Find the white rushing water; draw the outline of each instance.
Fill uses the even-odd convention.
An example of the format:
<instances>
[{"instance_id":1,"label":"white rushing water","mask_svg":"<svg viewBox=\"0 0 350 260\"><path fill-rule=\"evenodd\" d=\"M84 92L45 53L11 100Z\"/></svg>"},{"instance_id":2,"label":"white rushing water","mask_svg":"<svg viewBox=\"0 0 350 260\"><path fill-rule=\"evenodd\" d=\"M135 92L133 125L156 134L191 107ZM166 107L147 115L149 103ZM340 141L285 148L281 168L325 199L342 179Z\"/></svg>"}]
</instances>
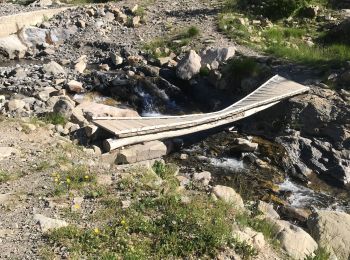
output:
<instances>
[{"instance_id":1,"label":"white rushing water","mask_svg":"<svg viewBox=\"0 0 350 260\"><path fill-rule=\"evenodd\" d=\"M142 112L141 116L144 117L153 117L162 116L164 115L158 112Z\"/></svg>"},{"instance_id":2,"label":"white rushing water","mask_svg":"<svg viewBox=\"0 0 350 260\"><path fill-rule=\"evenodd\" d=\"M243 161L232 158L210 158L210 162L213 166L230 169L236 169L234 170L242 169L244 168Z\"/></svg>"},{"instance_id":3,"label":"white rushing water","mask_svg":"<svg viewBox=\"0 0 350 260\"><path fill-rule=\"evenodd\" d=\"M154 99L153 96L143 90L139 88L137 88L137 93L142 97L143 107L142 116L153 116L160 115L159 112L154 103Z\"/></svg>"},{"instance_id":4,"label":"white rushing water","mask_svg":"<svg viewBox=\"0 0 350 260\"><path fill-rule=\"evenodd\" d=\"M141 98L142 96L143 107L142 116L149 117L159 116L164 115L160 113L156 103L155 98L154 96L148 93L140 87L136 87L136 91ZM167 109L173 110L175 111L179 109L175 101L171 100L165 92L164 90L160 90L159 93L162 98L161 98L165 103Z\"/></svg>"},{"instance_id":5,"label":"white rushing water","mask_svg":"<svg viewBox=\"0 0 350 260\"><path fill-rule=\"evenodd\" d=\"M287 198L290 205L297 208L314 207L318 209L328 209L340 211L349 211L350 209L341 205L335 201L335 198L325 193L316 192L311 189L298 184L294 182L287 178L284 182L279 185L281 191L288 191L292 194Z\"/></svg>"}]
</instances>

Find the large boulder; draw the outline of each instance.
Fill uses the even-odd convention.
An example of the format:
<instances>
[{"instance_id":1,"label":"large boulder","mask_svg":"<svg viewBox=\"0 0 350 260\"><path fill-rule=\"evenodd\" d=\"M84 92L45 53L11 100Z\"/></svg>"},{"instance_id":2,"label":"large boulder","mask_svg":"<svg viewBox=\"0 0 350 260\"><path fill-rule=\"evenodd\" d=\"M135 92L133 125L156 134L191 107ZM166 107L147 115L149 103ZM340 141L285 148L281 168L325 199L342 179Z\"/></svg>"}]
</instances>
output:
<instances>
[{"instance_id":1,"label":"large boulder","mask_svg":"<svg viewBox=\"0 0 350 260\"><path fill-rule=\"evenodd\" d=\"M350 40L348 36L350 33L350 18L348 18L340 23L329 31L326 35L325 38L325 40L331 42L335 42L349 44L350 42Z\"/></svg>"},{"instance_id":2,"label":"large boulder","mask_svg":"<svg viewBox=\"0 0 350 260\"><path fill-rule=\"evenodd\" d=\"M202 66L205 67L209 65L211 69L217 69L219 65L220 64L225 61L234 56L236 51L235 47L217 48L210 47L206 48L200 52L201 62Z\"/></svg>"},{"instance_id":3,"label":"large boulder","mask_svg":"<svg viewBox=\"0 0 350 260\"><path fill-rule=\"evenodd\" d=\"M10 100L7 104L8 110L11 111L17 111L23 109L26 103L23 100L19 99L14 99Z\"/></svg>"},{"instance_id":4,"label":"large boulder","mask_svg":"<svg viewBox=\"0 0 350 260\"><path fill-rule=\"evenodd\" d=\"M69 91L76 93L80 93L84 91L83 85L84 84L75 80L70 80L67 84Z\"/></svg>"},{"instance_id":5,"label":"large boulder","mask_svg":"<svg viewBox=\"0 0 350 260\"><path fill-rule=\"evenodd\" d=\"M231 152L253 152L257 150L258 146L258 144L242 138L236 138L234 141L234 145L230 148Z\"/></svg>"},{"instance_id":6,"label":"large boulder","mask_svg":"<svg viewBox=\"0 0 350 260\"><path fill-rule=\"evenodd\" d=\"M244 241L245 242L249 245L259 250L262 250L265 246L266 242L265 241L264 235L260 232L257 232L252 229L248 227L245 227L243 230L239 230L233 233L237 236L240 241Z\"/></svg>"},{"instance_id":7,"label":"large boulder","mask_svg":"<svg viewBox=\"0 0 350 260\"><path fill-rule=\"evenodd\" d=\"M329 250L339 258L337 259L350 259L350 215L342 212L338 212L325 210L321 210L311 215L307 222L307 225L313 238L323 247Z\"/></svg>"},{"instance_id":8,"label":"large boulder","mask_svg":"<svg viewBox=\"0 0 350 260\"><path fill-rule=\"evenodd\" d=\"M275 141L283 146L286 151L285 156L280 156L281 163L287 172L305 181L311 172L321 175L326 178L332 177L335 184L341 184L345 185L350 183L350 157L349 153L350 145L350 133L349 129L350 121L350 104L344 100L344 98L336 92L329 89L323 89L316 87L312 87L308 94L297 96L244 120L243 130L250 134L264 133L266 136L275 137Z\"/></svg>"},{"instance_id":9,"label":"large boulder","mask_svg":"<svg viewBox=\"0 0 350 260\"><path fill-rule=\"evenodd\" d=\"M64 116L67 118L69 118L72 114L75 104L69 98L65 98L63 97L59 99L56 102L53 107L53 112Z\"/></svg>"},{"instance_id":10,"label":"large boulder","mask_svg":"<svg viewBox=\"0 0 350 260\"><path fill-rule=\"evenodd\" d=\"M22 29L20 32L21 37L28 47L37 46L35 45L47 43L47 38L48 36L50 31L48 29L44 29L36 27L29 26Z\"/></svg>"},{"instance_id":11,"label":"large boulder","mask_svg":"<svg viewBox=\"0 0 350 260\"><path fill-rule=\"evenodd\" d=\"M28 48L17 36L18 35L11 35L6 37L0 38L0 55L10 59L19 58L23 58Z\"/></svg>"},{"instance_id":12,"label":"large boulder","mask_svg":"<svg viewBox=\"0 0 350 260\"><path fill-rule=\"evenodd\" d=\"M85 102L83 103L78 105L75 109L80 111L84 114L86 114L90 117L139 117L139 114L134 110L127 108L120 108L106 105L98 103L92 102Z\"/></svg>"},{"instance_id":13,"label":"large boulder","mask_svg":"<svg viewBox=\"0 0 350 260\"><path fill-rule=\"evenodd\" d=\"M41 231L45 233L52 230L68 226L68 224L66 221L57 219L50 218L45 216L41 214L36 214L34 215L34 219L40 225Z\"/></svg>"},{"instance_id":14,"label":"large boulder","mask_svg":"<svg viewBox=\"0 0 350 260\"><path fill-rule=\"evenodd\" d=\"M66 73L65 69L60 65L56 62L55 61L51 61L48 63L43 65L42 70L43 72L47 74L51 74L55 76L61 75L65 75Z\"/></svg>"},{"instance_id":15,"label":"large boulder","mask_svg":"<svg viewBox=\"0 0 350 260\"><path fill-rule=\"evenodd\" d=\"M142 144L134 145L120 151L121 152L117 155L116 162L118 164L127 164L159 158L167 154L167 148L166 146L163 142L159 141L150 141L152 142L147 142Z\"/></svg>"},{"instance_id":16,"label":"large boulder","mask_svg":"<svg viewBox=\"0 0 350 260\"><path fill-rule=\"evenodd\" d=\"M194 76L200 72L201 66L201 58L194 50L190 50L184 58L178 63L176 71L177 76L181 79L185 80L189 80Z\"/></svg>"},{"instance_id":17,"label":"large boulder","mask_svg":"<svg viewBox=\"0 0 350 260\"><path fill-rule=\"evenodd\" d=\"M243 201L241 197L233 188L225 186L220 185L216 185L213 189L212 192L217 198L222 200L233 205L238 209L242 210L244 209L244 205Z\"/></svg>"},{"instance_id":18,"label":"large boulder","mask_svg":"<svg viewBox=\"0 0 350 260\"><path fill-rule=\"evenodd\" d=\"M308 256L312 254L316 249L317 251L318 246L315 240L305 231L303 229L292 224L287 221L281 220L270 220L275 226L277 230L277 234L276 238L280 241L282 247L288 254L288 255L294 259L304 259Z\"/></svg>"}]
</instances>

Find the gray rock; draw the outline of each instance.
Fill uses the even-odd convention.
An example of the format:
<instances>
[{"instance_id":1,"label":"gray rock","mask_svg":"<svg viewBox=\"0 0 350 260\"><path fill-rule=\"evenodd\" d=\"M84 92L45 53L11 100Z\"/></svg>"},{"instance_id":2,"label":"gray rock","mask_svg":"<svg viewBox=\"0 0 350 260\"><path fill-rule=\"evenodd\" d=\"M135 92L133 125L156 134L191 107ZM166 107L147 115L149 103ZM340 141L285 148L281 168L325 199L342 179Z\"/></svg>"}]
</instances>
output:
<instances>
[{"instance_id":1,"label":"gray rock","mask_svg":"<svg viewBox=\"0 0 350 260\"><path fill-rule=\"evenodd\" d=\"M236 193L234 189L230 187L220 185L216 185L213 189L212 191L215 196L220 199L226 202L231 204L236 208L240 210L242 210L244 209L244 205L243 201L241 197L238 193Z\"/></svg>"},{"instance_id":2,"label":"gray rock","mask_svg":"<svg viewBox=\"0 0 350 260\"><path fill-rule=\"evenodd\" d=\"M114 14L110 12L106 12L105 16L104 17L107 21L111 22L115 20L115 15Z\"/></svg>"},{"instance_id":3,"label":"gray rock","mask_svg":"<svg viewBox=\"0 0 350 260\"><path fill-rule=\"evenodd\" d=\"M240 230L233 233L238 237L240 241L244 241L245 242L254 248L258 249L259 250L263 249L266 243L264 236L261 232L257 232L252 229L248 227L245 227L242 231Z\"/></svg>"},{"instance_id":4,"label":"gray rock","mask_svg":"<svg viewBox=\"0 0 350 260\"><path fill-rule=\"evenodd\" d=\"M55 88L51 87L48 87L38 93L37 96L40 100L45 102L49 100L50 96L50 94L57 91Z\"/></svg>"},{"instance_id":5,"label":"gray rock","mask_svg":"<svg viewBox=\"0 0 350 260\"><path fill-rule=\"evenodd\" d=\"M86 26L86 22L85 21L80 19L80 20L77 21L77 26L81 28L85 28Z\"/></svg>"},{"instance_id":6,"label":"gray rock","mask_svg":"<svg viewBox=\"0 0 350 260\"><path fill-rule=\"evenodd\" d=\"M140 25L141 17L139 16L134 16L132 19L132 26L134 27L138 27Z\"/></svg>"},{"instance_id":7,"label":"gray rock","mask_svg":"<svg viewBox=\"0 0 350 260\"><path fill-rule=\"evenodd\" d=\"M75 112L78 113L83 114L81 115L87 114L91 117L109 117L107 116L114 117L139 117L138 113L135 111L131 109L125 108L120 108L97 103L93 102L86 102L81 104L76 107Z\"/></svg>"},{"instance_id":8,"label":"gray rock","mask_svg":"<svg viewBox=\"0 0 350 260\"><path fill-rule=\"evenodd\" d=\"M257 208L266 218L273 219L279 219L280 217L278 213L274 210L273 205L267 203L263 201L258 201Z\"/></svg>"},{"instance_id":9,"label":"gray rock","mask_svg":"<svg viewBox=\"0 0 350 260\"><path fill-rule=\"evenodd\" d=\"M189 80L194 76L200 72L201 64L201 58L194 50L190 50L187 54L178 64L177 66L176 73L179 78L185 80Z\"/></svg>"},{"instance_id":10,"label":"gray rock","mask_svg":"<svg viewBox=\"0 0 350 260\"><path fill-rule=\"evenodd\" d=\"M44 73L51 74L55 76L64 75L66 74L66 72L64 68L60 65L54 61L52 61L44 65L42 69Z\"/></svg>"},{"instance_id":11,"label":"gray rock","mask_svg":"<svg viewBox=\"0 0 350 260\"><path fill-rule=\"evenodd\" d=\"M281 246L288 254L288 255L294 259L299 259L301 260L306 258L304 257L311 255L316 249L317 251L318 246L315 240L305 231L303 229L292 224L287 221L281 220L271 220L278 230L277 237L281 244Z\"/></svg>"},{"instance_id":12,"label":"gray rock","mask_svg":"<svg viewBox=\"0 0 350 260\"><path fill-rule=\"evenodd\" d=\"M39 28L37 27L27 26L20 32L21 38L25 43L28 47L34 47L38 45L45 44L47 45L47 36L51 34L50 30L46 29Z\"/></svg>"},{"instance_id":13,"label":"gray rock","mask_svg":"<svg viewBox=\"0 0 350 260\"><path fill-rule=\"evenodd\" d=\"M185 154L183 153L181 154L180 155L180 159L183 160L187 160L189 156L187 155L189 154Z\"/></svg>"},{"instance_id":14,"label":"gray rock","mask_svg":"<svg viewBox=\"0 0 350 260\"><path fill-rule=\"evenodd\" d=\"M0 95L0 109L4 106L6 99L4 95Z\"/></svg>"},{"instance_id":15,"label":"gray rock","mask_svg":"<svg viewBox=\"0 0 350 260\"><path fill-rule=\"evenodd\" d=\"M209 183L211 179L211 173L207 171L203 171L205 172L194 173L193 176L193 180L199 182L201 182L204 186L209 185Z\"/></svg>"},{"instance_id":16,"label":"gray rock","mask_svg":"<svg viewBox=\"0 0 350 260\"><path fill-rule=\"evenodd\" d=\"M68 224L66 221L57 219L49 218L41 214L35 214L34 216L34 220L37 221L40 225L41 231L45 233L51 230L52 230L68 226Z\"/></svg>"},{"instance_id":17,"label":"gray rock","mask_svg":"<svg viewBox=\"0 0 350 260\"><path fill-rule=\"evenodd\" d=\"M11 70L11 75L15 76L17 80L18 79L23 79L27 77L27 73L26 72L23 68L19 67L20 68L17 68L12 71Z\"/></svg>"},{"instance_id":18,"label":"gray rock","mask_svg":"<svg viewBox=\"0 0 350 260\"><path fill-rule=\"evenodd\" d=\"M307 225L309 229L311 234L319 244L329 250L338 257L338 259L350 259L350 215L343 212L338 212L325 210L321 210L311 215L307 222Z\"/></svg>"},{"instance_id":19,"label":"gray rock","mask_svg":"<svg viewBox=\"0 0 350 260\"><path fill-rule=\"evenodd\" d=\"M46 7L51 6L57 1L47 0L37 0L33 2L29 5L31 6L42 7Z\"/></svg>"},{"instance_id":20,"label":"gray rock","mask_svg":"<svg viewBox=\"0 0 350 260\"><path fill-rule=\"evenodd\" d=\"M180 186L184 187L189 185L190 183L190 181L187 177L179 175L177 176L176 177L176 178L179 182Z\"/></svg>"},{"instance_id":21,"label":"gray rock","mask_svg":"<svg viewBox=\"0 0 350 260\"><path fill-rule=\"evenodd\" d=\"M23 109L26 104L23 100L17 99L13 99L9 101L8 100L7 106L9 111L15 111Z\"/></svg>"},{"instance_id":22,"label":"gray rock","mask_svg":"<svg viewBox=\"0 0 350 260\"><path fill-rule=\"evenodd\" d=\"M350 183L350 160L343 157L342 153L336 151L330 143L316 140L311 140L300 136L300 132L293 136L278 137L276 141L284 146L286 150L294 170L290 174L305 176L307 177L312 171L321 174L325 174L345 184Z\"/></svg>"},{"instance_id":23,"label":"gray rock","mask_svg":"<svg viewBox=\"0 0 350 260\"><path fill-rule=\"evenodd\" d=\"M53 108L53 112L59 114L60 114L68 118L70 117L72 113L74 108L74 104L68 100L66 99L59 99L55 104Z\"/></svg>"},{"instance_id":24,"label":"gray rock","mask_svg":"<svg viewBox=\"0 0 350 260\"><path fill-rule=\"evenodd\" d=\"M0 55L2 55L10 59L19 58L23 58L27 50L28 49L26 45L22 43L22 41L16 36L18 35L11 35L9 36L0 38Z\"/></svg>"},{"instance_id":25,"label":"gray rock","mask_svg":"<svg viewBox=\"0 0 350 260\"><path fill-rule=\"evenodd\" d=\"M234 142L235 144L231 149L232 152L253 152L257 150L259 144L251 142L248 140L241 138L236 138Z\"/></svg>"},{"instance_id":26,"label":"gray rock","mask_svg":"<svg viewBox=\"0 0 350 260\"><path fill-rule=\"evenodd\" d=\"M110 52L110 54L109 55L112 62L115 66L117 66L123 63L123 58L115 53L114 52Z\"/></svg>"},{"instance_id":27,"label":"gray rock","mask_svg":"<svg viewBox=\"0 0 350 260\"><path fill-rule=\"evenodd\" d=\"M58 124L59 125L55 125L55 128L56 132L61 133L59 134L64 134L68 132L66 131L65 131L64 127L62 125Z\"/></svg>"},{"instance_id":28,"label":"gray rock","mask_svg":"<svg viewBox=\"0 0 350 260\"><path fill-rule=\"evenodd\" d=\"M19 154L20 151L12 147L0 147L0 160L11 156L17 154Z\"/></svg>"},{"instance_id":29,"label":"gray rock","mask_svg":"<svg viewBox=\"0 0 350 260\"><path fill-rule=\"evenodd\" d=\"M211 69L217 69L219 65L220 64L225 61L226 61L235 55L235 51L236 51L235 47L219 48L208 47L200 52L199 56L201 57L201 63L204 68L207 65L209 65Z\"/></svg>"},{"instance_id":30,"label":"gray rock","mask_svg":"<svg viewBox=\"0 0 350 260\"><path fill-rule=\"evenodd\" d=\"M166 146L163 142L159 141L150 141L152 142L147 142L142 144L134 145L122 150L121 150L116 159L116 163L119 164L127 164L159 158L167 154L167 148Z\"/></svg>"},{"instance_id":31,"label":"gray rock","mask_svg":"<svg viewBox=\"0 0 350 260\"><path fill-rule=\"evenodd\" d=\"M75 63L74 70L80 73L83 73L86 68L87 64L87 56L85 55L83 55L75 61Z\"/></svg>"},{"instance_id":32,"label":"gray rock","mask_svg":"<svg viewBox=\"0 0 350 260\"><path fill-rule=\"evenodd\" d=\"M83 84L83 83L73 80L72 80L67 83L68 89L72 92L76 93L80 93L84 91Z\"/></svg>"}]
</instances>

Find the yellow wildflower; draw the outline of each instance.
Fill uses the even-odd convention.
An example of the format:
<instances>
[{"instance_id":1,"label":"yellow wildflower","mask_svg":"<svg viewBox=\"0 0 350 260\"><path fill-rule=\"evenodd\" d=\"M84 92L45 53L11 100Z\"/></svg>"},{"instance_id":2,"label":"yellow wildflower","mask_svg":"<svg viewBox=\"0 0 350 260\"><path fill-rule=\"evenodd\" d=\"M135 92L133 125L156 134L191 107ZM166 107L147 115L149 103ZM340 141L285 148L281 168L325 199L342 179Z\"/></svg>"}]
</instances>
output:
<instances>
[{"instance_id":1,"label":"yellow wildflower","mask_svg":"<svg viewBox=\"0 0 350 260\"><path fill-rule=\"evenodd\" d=\"M95 234L99 234L100 232L101 231L97 228L95 228L94 231Z\"/></svg>"},{"instance_id":2,"label":"yellow wildflower","mask_svg":"<svg viewBox=\"0 0 350 260\"><path fill-rule=\"evenodd\" d=\"M81 208L80 207L80 205L78 204L74 204L74 208L77 209Z\"/></svg>"},{"instance_id":3,"label":"yellow wildflower","mask_svg":"<svg viewBox=\"0 0 350 260\"><path fill-rule=\"evenodd\" d=\"M55 178L54 181L57 182L60 180L57 178Z\"/></svg>"},{"instance_id":4,"label":"yellow wildflower","mask_svg":"<svg viewBox=\"0 0 350 260\"><path fill-rule=\"evenodd\" d=\"M68 177L66 180L67 184L70 184L71 182L71 181Z\"/></svg>"},{"instance_id":5,"label":"yellow wildflower","mask_svg":"<svg viewBox=\"0 0 350 260\"><path fill-rule=\"evenodd\" d=\"M123 220L121 220L121 224L124 225L126 224L126 222L123 218Z\"/></svg>"},{"instance_id":6,"label":"yellow wildflower","mask_svg":"<svg viewBox=\"0 0 350 260\"><path fill-rule=\"evenodd\" d=\"M85 179L89 179L89 176L87 175L84 176Z\"/></svg>"}]
</instances>

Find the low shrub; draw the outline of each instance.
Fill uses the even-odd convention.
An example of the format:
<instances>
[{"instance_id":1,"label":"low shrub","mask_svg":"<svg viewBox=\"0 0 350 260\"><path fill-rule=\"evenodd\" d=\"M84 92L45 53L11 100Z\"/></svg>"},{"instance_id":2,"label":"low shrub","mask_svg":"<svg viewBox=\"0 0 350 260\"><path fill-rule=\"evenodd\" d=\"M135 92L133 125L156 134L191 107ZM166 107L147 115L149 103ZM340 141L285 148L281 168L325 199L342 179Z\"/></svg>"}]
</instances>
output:
<instances>
[{"instance_id":1,"label":"low shrub","mask_svg":"<svg viewBox=\"0 0 350 260\"><path fill-rule=\"evenodd\" d=\"M310 3L311 0L267 0L263 1L259 0L232 0L229 2L229 6L238 8L242 10L249 10L252 14L257 15L262 15L272 20L277 20L288 17L296 13L300 9L306 5Z\"/></svg>"}]
</instances>

